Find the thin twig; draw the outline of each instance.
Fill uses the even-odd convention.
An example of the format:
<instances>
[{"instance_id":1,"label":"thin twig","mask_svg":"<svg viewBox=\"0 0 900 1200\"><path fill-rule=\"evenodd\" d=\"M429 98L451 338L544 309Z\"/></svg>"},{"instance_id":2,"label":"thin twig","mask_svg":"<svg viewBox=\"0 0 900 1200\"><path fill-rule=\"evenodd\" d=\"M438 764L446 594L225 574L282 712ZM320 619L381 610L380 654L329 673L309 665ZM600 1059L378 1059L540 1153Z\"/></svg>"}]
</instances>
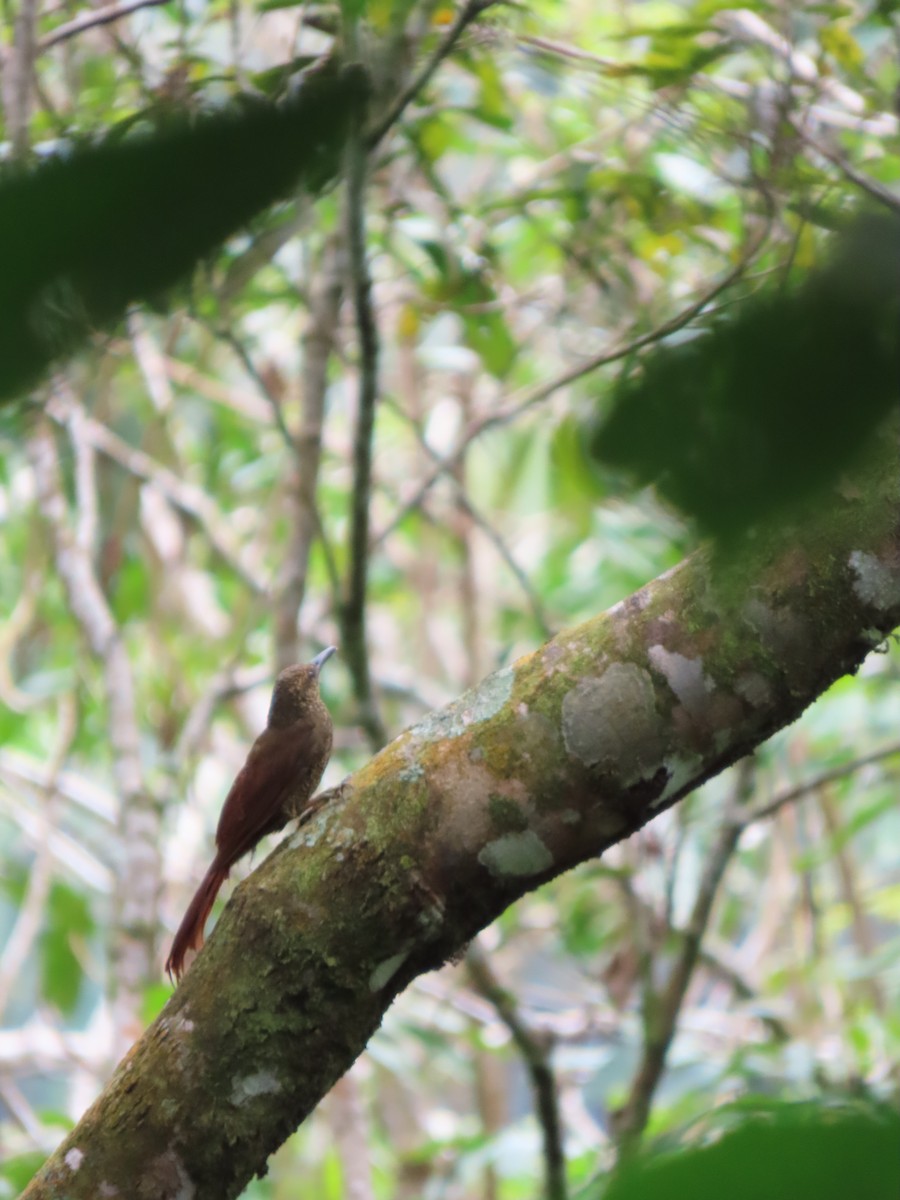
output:
<instances>
[{"instance_id":1,"label":"thin twig","mask_svg":"<svg viewBox=\"0 0 900 1200\"><path fill-rule=\"evenodd\" d=\"M317 503L317 492L321 460L330 364L336 343L345 275L345 252L342 235L337 233L327 239L312 273L314 281L310 288L307 324L302 338L301 407L301 425L291 442L291 462L285 485L290 530L283 565L277 582L274 618L276 663L280 669L298 660L299 617L307 588L310 555L317 536L322 546L336 607L339 608L340 587L330 545L326 536Z\"/></svg>"},{"instance_id":2,"label":"thin twig","mask_svg":"<svg viewBox=\"0 0 900 1200\"><path fill-rule=\"evenodd\" d=\"M839 151L828 148L812 137L795 123L791 125L807 146L823 157L840 171L846 178L879 203L896 212L900 212L900 197L877 180L854 167Z\"/></svg>"},{"instance_id":3,"label":"thin twig","mask_svg":"<svg viewBox=\"0 0 900 1200\"><path fill-rule=\"evenodd\" d=\"M770 802L751 813L746 815L744 824L749 825L767 819L792 802L850 775L869 765L900 754L900 740L889 744L881 749L855 759L850 762L830 769L803 783L794 786L786 790Z\"/></svg>"},{"instance_id":4,"label":"thin twig","mask_svg":"<svg viewBox=\"0 0 900 1200\"><path fill-rule=\"evenodd\" d=\"M706 946L702 946L700 952L700 962L707 973L725 984L734 994L737 999L744 1001L756 1000L759 994L735 968ZM791 1033L785 1022L773 1014L760 1011L755 1014L760 1023L768 1030L774 1040L780 1043L790 1041Z\"/></svg>"},{"instance_id":5,"label":"thin twig","mask_svg":"<svg viewBox=\"0 0 900 1200\"><path fill-rule=\"evenodd\" d=\"M5 64L4 95L7 125L11 138L14 158L22 158L28 150L31 109L32 72L36 51L36 28L38 9L37 0L21 0L15 21L12 46Z\"/></svg>"},{"instance_id":6,"label":"thin twig","mask_svg":"<svg viewBox=\"0 0 900 1200\"><path fill-rule=\"evenodd\" d=\"M346 599L340 610L344 657L351 675L361 723L374 751L387 742L387 734L377 709L371 684L366 631L366 608L369 555L369 523L375 414L378 395L378 367L379 343L371 297L371 281L367 256L365 217L365 197L367 158L361 130L353 130L349 139L346 158L347 170L346 211L350 278L359 349L358 390L353 446L353 473L349 541L349 569Z\"/></svg>"},{"instance_id":7,"label":"thin twig","mask_svg":"<svg viewBox=\"0 0 900 1200\"><path fill-rule=\"evenodd\" d=\"M527 600L534 619L544 638L552 637L553 632L540 599L527 576L515 559L500 533L476 507L469 498L462 483L456 474L449 475L458 505L491 542L521 588ZM443 467L445 462L429 443L417 420L398 405L391 404L392 409L407 422L413 430L420 445L433 462Z\"/></svg>"},{"instance_id":8,"label":"thin twig","mask_svg":"<svg viewBox=\"0 0 900 1200\"><path fill-rule=\"evenodd\" d=\"M529 1075L534 1095L536 1115L542 1131L545 1169L545 1195L548 1200L566 1200L568 1192L558 1099L548 1039L535 1034L522 1019L513 996L500 984L483 951L477 943L471 943L466 955L468 973L477 992L492 1004L498 1016L508 1030L522 1058Z\"/></svg>"},{"instance_id":9,"label":"thin twig","mask_svg":"<svg viewBox=\"0 0 900 1200\"><path fill-rule=\"evenodd\" d=\"M256 594L267 595L267 585L261 577L261 569L248 550L238 544L232 536L227 519L212 499L202 490L187 482L140 450L130 445L94 418L82 414L79 418L79 435L89 444L138 478L157 487L172 504L194 520L204 532L214 550ZM46 403L45 410L54 421L64 426L68 424L72 400L61 393Z\"/></svg>"},{"instance_id":10,"label":"thin twig","mask_svg":"<svg viewBox=\"0 0 900 1200\"><path fill-rule=\"evenodd\" d=\"M593 356L559 374L547 383L528 390L519 398L474 421L463 432L455 449L440 461L418 487L415 494L379 533L372 542L378 546L413 512L420 508L426 495L443 474L450 473L465 454L470 443L489 429L513 422L526 412L549 398L559 390L595 371L629 357L679 331L700 315L711 302L740 278L767 238L769 222L752 242L738 264L699 298L669 320L657 327L612 349Z\"/></svg>"},{"instance_id":11,"label":"thin twig","mask_svg":"<svg viewBox=\"0 0 900 1200\"><path fill-rule=\"evenodd\" d=\"M41 39L38 44L38 49L43 51L57 44L76 36L89 29L114 22L144 8L160 6L168 0L126 0L125 3L108 5L90 12L84 13L61 25Z\"/></svg>"},{"instance_id":12,"label":"thin twig","mask_svg":"<svg viewBox=\"0 0 900 1200\"><path fill-rule=\"evenodd\" d=\"M287 425L283 414L281 400L256 366L245 346L229 327L216 328L216 336L226 343L239 359L245 371L253 381L266 401L281 436L286 445L293 451L294 441L291 432Z\"/></svg>"},{"instance_id":13,"label":"thin twig","mask_svg":"<svg viewBox=\"0 0 900 1200\"><path fill-rule=\"evenodd\" d=\"M648 1119L653 1098L663 1074L680 1012L699 957L702 939L707 928L718 889L745 825L740 809L750 794L754 773L754 760L748 757L739 764L734 797L707 858L690 917L681 935L681 945L666 984L660 992L656 990L651 980L647 980L644 1007L644 1040L641 1059L626 1102L616 1115L616 1130L620 1153L624 1155L633 1151L639 1143Z\"/></svg>"},{"instance_id":14,"label":"thin twig","mask_svg":"<svg viewBox=\"0 0 900 1200\"><path fill-rule=\"evenodd\" d=\"M414 78L395 100L386 114L373 129L368 132L366 139L366 149L373 150L399 119L412 101L427 85L440 65L452 51L465 29L485 11L500 0L467 0L459 12L436 49Z\"/></svg>"},{"instance_id":15,"label":"thin twig","mask_svg":"<svg viewBox=\"0 0 900 1200\"><path fill-rule=\"evenodd\" d=\"M127 1041L141 1004L144 986L156 973L152 919L159 887L160 813L145 786L141 760L135 684L127 649L93 566L93 548L80 545L72 532L57 450L49 421L42 419L28 445L34 473L38 506L51 534L57 571L65 589L69 606L103 672L106 704L106 725L113 771L121 803L119 829L121 861L117 878L115 956L117 1037ZM72 443L84 436L84 420L66 422Z\"/></svg>"}]
</instances>

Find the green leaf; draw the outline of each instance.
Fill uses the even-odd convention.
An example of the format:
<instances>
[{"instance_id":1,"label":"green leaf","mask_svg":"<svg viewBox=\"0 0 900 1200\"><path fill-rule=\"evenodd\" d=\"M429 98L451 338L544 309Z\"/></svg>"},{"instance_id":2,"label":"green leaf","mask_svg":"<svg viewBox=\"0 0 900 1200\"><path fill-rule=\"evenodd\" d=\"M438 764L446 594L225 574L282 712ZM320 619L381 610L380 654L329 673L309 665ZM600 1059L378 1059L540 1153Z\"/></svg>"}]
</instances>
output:
<instances>
[{"instance_id":1,"label":"green leaf","mask_svg":"<svg viewBox=\"0 0 900 1200\"><path fill-rule=\"evenodd\" d=\"M139 617L146 613L155 582L147 560L130 554L123 562L116 576L113 598L113 608L117 622L124 623L134 617Z\"/></svg>"},{"instance_id":2,"label":"green leaf","mask_svg":"<svg viewBox=\"0 0 900 1200\"><path fill-rule=\"evenodd\" d=\"M43 1165L47 1155L40 1151L31 1151L6 1159L0 1166L0 1200L4 1200L8 1197L12 1198L20 1195L25 1189Z\"/></svg>"},{"instance_id":3,"label":"green leaf","mask_svg":"<svg viewBox=\"0 0 900 1200\"><path fill-rule=\"evenodd\" d=\"M159 982L144 989L143 1002L141 1008L141 1020L146 1025L152 1024L174 992L171 984Z\"/></svg>"},{"instance_id":4,"label":"green leaf","mask_svg":"<svg viewBox=\"0 0 900 1200\"><path fill-rule=\"evenodd\" d=\"M841 1200L894 1200L900 1192L900 1118L888 1109L860 1112L807 1105L771 1110L763 1116L754 1117L712 1145L661 1156L645 1156L619 1172L604 1194L604 1200L745 1200Z\"/></svg>"},{"instance_id":5,"label":"green leaf","mask_svg":"<svg viewBox=\"0 0 900 1200\"><path fill-rule=\"evenodd\" d=\"M570 414L560 422L553 434L550 451L552 468L551 477L551 494L555 507L578 521L581 535L587 536L593 506L608 496L608 489L605 485L603 474L591 459L588 452L588 443L583 424Z\"/></svg>"},{"instance_id":6,"label":"green leaf","mask_svg":"<svg viewBox=\"0 0 900 1200\"><path fill-rule=\"evenodd\" d=\"M517 345L502 314L498 311L493 312L467 313L463 315L466 342L479 356L487 370L498 379L504 378L514 363L518 350Z\"/></svg>"},{"instance_id":7,"label":"green leaf","mask_svg":"<svg viewBox=\"0 0 900 1200\"><path fill-rule=\"evenodd\" d=\"M81 962L75 951L74 941L79 938L83 943L94 930L94 923L86 898L66 884L55 881L50 890L46 913L47 923L41 938L42 995L67 1015L73 1012L78 1002L83 976Z\"/></svg>"}]
</instances>

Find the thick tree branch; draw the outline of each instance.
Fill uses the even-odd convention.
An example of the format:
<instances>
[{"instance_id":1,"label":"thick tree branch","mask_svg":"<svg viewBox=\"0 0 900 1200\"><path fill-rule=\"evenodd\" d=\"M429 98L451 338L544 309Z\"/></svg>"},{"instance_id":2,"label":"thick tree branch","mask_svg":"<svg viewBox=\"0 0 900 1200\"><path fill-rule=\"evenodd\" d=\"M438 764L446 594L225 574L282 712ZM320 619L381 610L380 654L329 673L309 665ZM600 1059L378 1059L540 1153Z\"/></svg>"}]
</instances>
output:
<instances>
[{"instance_id":1,"label":"thick tree branch","mask_svg":"<svg viewBox=\"0 0 900 1200\"><path fill-rule=\"evenodd\" d=\"M24 1194L30 1199L110 1194L223 1200L236 1195L358 1056L396 995L416 976L441 964L524 893L605 850L791 722L838 677L856 670L871 648L900 622L900 493L893 436L883 442L874 473L849 481L804 524L756 537L724 566L701 552L606 613L561 634L404 733L330 795L330 803L282 844L235 893L215 931L171 1001L121 1065L106 1090Z\"/></svg>"}]
</instances>

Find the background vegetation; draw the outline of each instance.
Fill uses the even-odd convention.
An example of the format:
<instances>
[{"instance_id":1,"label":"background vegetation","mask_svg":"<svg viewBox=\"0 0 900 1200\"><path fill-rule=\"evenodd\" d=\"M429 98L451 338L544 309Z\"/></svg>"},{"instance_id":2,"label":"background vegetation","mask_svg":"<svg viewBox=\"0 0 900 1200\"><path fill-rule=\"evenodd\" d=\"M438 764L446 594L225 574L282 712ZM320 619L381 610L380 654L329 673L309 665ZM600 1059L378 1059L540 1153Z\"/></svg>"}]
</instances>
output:
<instances>
[{"instance_id":1,"label":"background vegetation","mask_svg":"<svg viewBox=\"0 0 900 1200\"><path fill-rule=\"evenodd\" d=\"M46 9L26 0L5 10L2 137L8 172L103 137L122 144L185 114L192 129L246 97L289 103L304 69L332 51L341 19L371 73L379 139L350 133L348 187L321 171L278 203L255 197L252 218L163 297L140 287L121 298L123 312L86 308L79 274L60 272L33 297L24 326L53 357L82 339L81 354L45 373L7 423L0 479L0 694L0 1194L15 1195L170 992L160 973L170 935L207 860L221 798L263 720L274 668L339 643L322 683L338 732L326 783L335 783L389 737L550 634L609 606L678 561L697 541L686 521L593 460L594 426L643 356L733 315L748 298L804 280L861 202L897 208L897 17L892 4L536 3L526 7L368 4L365 15L293 3L154 3L100 24L104 9ZM634 1102L646 1099L654 1145L698 1144L727 1128L748 1096L842 1104L898 1098L900 926L897 651L887 645L756 756L711 783L622 846L517 904L455 964L412 985L355 1068L246 1195L513 1197L587 1188L643 1130ZM637 1066L665 1020L678 1022L663 1078L648 1094ZM668 984L685 960L685 930L699 926L703 945L683 1004L672 1009ZM722 810L736 798L767 814L725 847ZM54 219L27 216L1 236L35 247L54 236ZM130 201L101 208L102 180L85 184L113 229ZM139 223L129 237L144 252L162 238ZM375 329L365 324L369 272Z\"/></svg>"}]
</instances>

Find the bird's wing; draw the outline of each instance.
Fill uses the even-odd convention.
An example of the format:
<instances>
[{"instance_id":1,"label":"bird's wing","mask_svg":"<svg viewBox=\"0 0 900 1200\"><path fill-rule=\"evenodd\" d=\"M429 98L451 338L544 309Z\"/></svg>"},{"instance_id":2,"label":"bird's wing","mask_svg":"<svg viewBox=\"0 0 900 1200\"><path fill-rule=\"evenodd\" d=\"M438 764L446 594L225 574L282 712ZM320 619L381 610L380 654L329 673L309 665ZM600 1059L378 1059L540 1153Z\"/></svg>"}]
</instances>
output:
<instances>
[{"instance_id":1,"label":"bird's wing","mask_svg":"<svg viewBox=\"0 0 900 1200\"><path fill-rule=\"evenodd\" d=\"M229 866L255 847L262 837L283 827L286 822L284 807L304 760L310 753L317 738L314 724L309 718L301 717L291 727L274 730L266 729L255 741L224 802L216 834L216 843L221 852L224 840ZM223 838L223 824L227 825L227 836Z\"/></svg>"}]
</instances>

